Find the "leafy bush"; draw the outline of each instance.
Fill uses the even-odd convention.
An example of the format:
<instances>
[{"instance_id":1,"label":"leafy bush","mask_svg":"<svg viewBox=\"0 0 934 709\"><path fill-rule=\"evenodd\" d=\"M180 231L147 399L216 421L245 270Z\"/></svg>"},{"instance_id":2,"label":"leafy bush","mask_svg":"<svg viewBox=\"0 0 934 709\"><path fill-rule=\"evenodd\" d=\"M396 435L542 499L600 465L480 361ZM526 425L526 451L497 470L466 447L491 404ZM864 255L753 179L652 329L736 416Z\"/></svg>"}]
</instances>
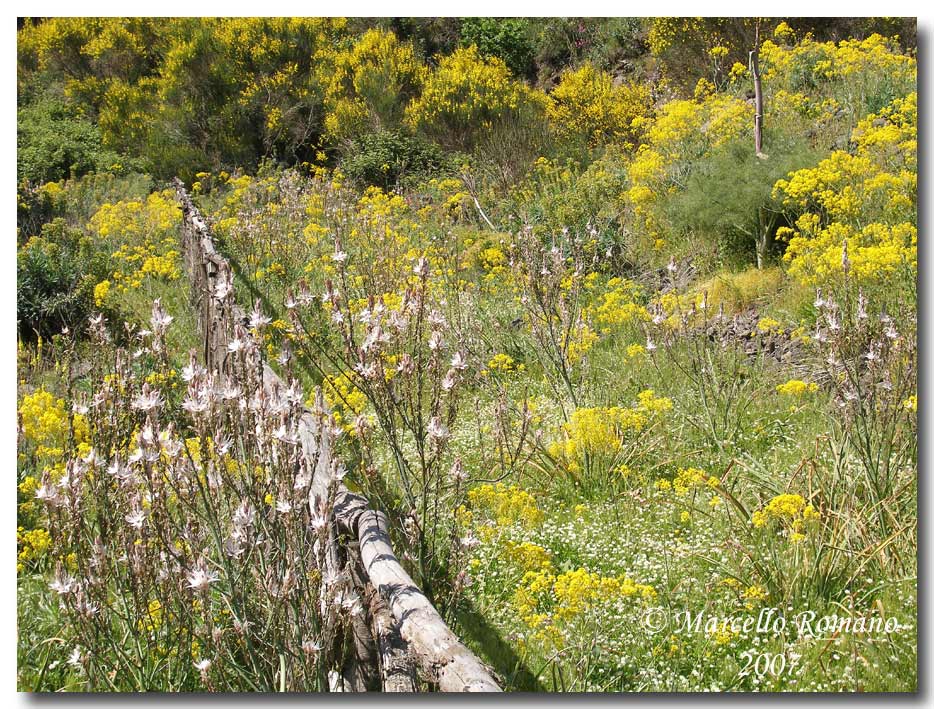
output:
<instances>
[{"instance_id":1,"label":"leafy bush","mask_svg":"<svg viewBox=\"0 0 934 709\"><path fill-rule=\"evenodd\" d=\"M628 61L636 58L645 53L645 27L647 20L643 18L545 18L535 21L536 30L535 34L536 62L539 82L544 85L550 84L565 68L572 68L583 62L589 62L598 68L609 71L633 68L626 65Z\"/></svg>"},{"instance_id":2,"label":"leafy bush","mask_svg":"<svg viewBox=\"0 0 934 709\"><path fill-rule=\"evenodd\" d=\"M17 303L18 331L21 338L29 339L35 335L47 338L62 331L65 326L72 330L83 329L93 308L93 290L94 278L88 253L82 244L83 232L68 227L63 218L57 218L43 227L41 236L31 238L17 254Z\"/></svg>"},{"instance_id":3,"label":"leafy bush","mask_svg":"<svg viewBox=\"0 0 934 709\"><path fill-rule=\"evenodd\" d=\"M65 178L82 175L90 172L109 169L123 160L118 154L103 147L100 130L93 122L80 116L62 101L48 98L20 108L17 115L17 177L19 181L28 180L33 183L53 182Z\"/></svg>"},{"instance_id":4,"label":"leafy bush","mask_svg":"<svg viewBox=\"0 0 934 709\"><path fill-rule=\"evenodd\" d=\"M544 95L515 80L506 64L498 58L483 59L476 46L460 49L441 59L437 68L427 79L421 96L408 105L405 117L411 126L450 149L469 151L477 145L482 137L498 126L508 123L543 121L546 99Z\"/></svg>"},{"instance_id":5,"label":"leafy bush","mask_svg":"<svg viewBox=\"0 0 934 709\"><path fill-rule=\"evenodd\" d=\"M663 209L673 233L688 236L694 250L701 243L708 244L720 265L741 266L750 263L756 255L757 239L765 235L769 240L784 222L780 202L770 195L775 182L792 171L812 163L818 156L810 146L790 136L774 136L770 143L769 156L766 160L756 157L752 141L745 136L710 151L703 159L694 162L690 173L680 189L668 200ZM764 254L765 260L773 254Z\"/></svg>"},{"instance_id":6,"label":"leafy bush","mask_svg":"<svg viewBox=\"0 0 934 709\"><path fill-rule=\"evenodd\" d=\"M547 238L566 229L573 235L595 240L605 267L614 268L611 257L620 238L621 228L619 196L626 186L625 163L619 155L609 149L606 154L582 171L574 162L561 163L543 158L539 159L524 180L516 186L501 207L513 217L507 221L510 228L518 231L525 225L530 225L535 233Z\"/></svg>"},{"instance_id":7,"label":"leafy bush","mask_svg":"<svg viewBox=\"0 0 934 709\"><path fill-rule=\"evenodd\" d=\"M534 49L532 41L531 22L526 18L491 18L474 17L463 19L461 23L461 43L463 47L476 46L483 57L496 57L502 60L515 76L530 79L534 78Z\"/></svg>"},{"instance_id":8,"label":"leafy bush","mask_svg":"<svg viewBox=\"0 0 934 709\"><path fill-rule=\"evenodd\" d=\"M550 95L552 100L548 107L548 114L555 134L565 140L579 140L591 146L610 141L620 141L629 148L633 148L650 109L651 99L648 87L636 84L614 85L611 75L597 69L590 63L586 63L576 70L569 70L562 74L560 82Z\"/></svg>"},{"instance_id":9,"label":"leafy bush","mask_svg":"<svg viewBox=\"0 0 934 709\"><path fill-rule=\"evenodd\" d=\"M419 137L396 131L381 131L364 135L356 140L347 158L342 161L341 168L351 180L365 186L377 186L387 191L413 185L432 176L443 176L450 168L450 159L436 144Z\"/></svg>"}]
</instances>

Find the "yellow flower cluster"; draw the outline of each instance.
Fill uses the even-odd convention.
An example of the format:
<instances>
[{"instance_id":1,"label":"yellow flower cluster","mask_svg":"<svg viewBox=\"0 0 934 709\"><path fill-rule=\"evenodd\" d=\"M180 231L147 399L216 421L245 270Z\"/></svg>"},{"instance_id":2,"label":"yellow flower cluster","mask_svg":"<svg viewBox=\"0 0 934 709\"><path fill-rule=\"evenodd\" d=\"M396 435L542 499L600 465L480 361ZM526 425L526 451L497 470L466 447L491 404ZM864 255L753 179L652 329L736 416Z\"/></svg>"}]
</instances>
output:
<instances>
[{"instance_id":1,"label":"yellow flower cluster","mask_svg":"<svg viewBox=\"0 0 934 709\"><path fill-rule=\"evenodd\" d=\"M40 458L60 458L72 425L74 429L75 441L80 444L86 440L88 435L88 426L86 418L82 414L69 415L64 400L56 397L42 388L24 396L18 410L24 441L35 447L36 455Z\"/></svg>"},{"instance_id":2,"label":"yellow flower cluster","mask_svg":"<svg viewBox=\"0 0 934 709\"><path fill-rule=\"evenodd\" d=\"M801 380L791 379L784 383L776 386L776 390L779 394L795 397L799 397L809 393L814 393L819 389L816 383L809 383Z\"/></svg>"},{"instance_id":3,"label":"yellow flower cluster","mask_svg":"<svg viewBox=\"0 0 934 709\"><path fill-rule=\"evenodd\" d=\"M17 557L17 573L22 572L26 564L36 560L45 555L51 545L51 538L48 532L44 529L39 528L31 530L26 530L22 527L18 527L17 532L17 543L19 551Z\"/></svg>"},{"instance_id":4,"label":"yellow flower cluster","mask_svg":"<svg viewBox=\"0 0 934 709\"><path fill-rule=\"evenodd\" d=\"M513 604L521 619L532 628L537 628L545 623L560 624L570 621L598 605L612 604L624 598L651 600L657 596L656 590L650 585L635 582L627 576L603 576L581 568L554 575L550 566L536 571L528 571L514 592Z\"/></svg>"},{"instance_id":5,"label":"yellow flower cluster","mask_svg":"<svg viewBox=\"0 0 934 709\"><path fill-rule=\"evenodd\" d=\"M657 481L654 487L663 492L672 491L676 494L683 497L700 488L705 488L711 491L716 490L720 484L719 478L709 475L702 469L690 467L688 468L680 468L674 478L670 480L664 478ZM710 506L715 508L722 502L718 496L714 495L710 501ZM682 513L682 522L690 521L690 514Z\"/></svg>"},{"instance_id":6,"label":"yellow flower cluster","mask_svg":"<svg viewBox=\"0 0 934 709\"><path fill-rule=\"evenodd\" d=\"M561 75L559 85L551 92L548 107L548 117L556 134L564 138L581 138L592 146L607 141L622 141L626 147L632 147L639 135L639 129L650 110L651 101L648 87L640 84L615 85L612 76L587 62L576 69L568 69Z\"/></svg>"},{"instance_id":7,"label":"yellow flower cluster","mask_svg":"<svg viewBox=\"0 0 934 709\"><path fill-rule=\"evenodd\" d=\"M799 542L805 538L805 524L820 519L820 513L801 496L796 494L782 494L773 498L761 509L753 512L752 523L754 527L763 528L774 522L790 532L789 539L793 542Z\"/></svg>"},{"instance_id":8,"label":"yellow flower cluster","mask_svg":"<svg viewBox=\"0 0 934 709\"><path fill-rule=\"evenodd\" d=\"M497 353L488 363L488 367L490 371L504 373L509 373L515 371L524 369L524 365L516 363L512 357L504 353Z\"/></svg>"},{"instance_id":9,"label":"yellow flower cluster","mask_svg":"<svg viewBox=\"0 0 934 709\"><path fill-rule=\"evenodd\" d=\"M566 470L575 475L581 472L584 457L613 458L622 448L627 434L640 432L654 418L670 410L673 405L671 399L656 396L654 390L645 390L638 395L638 404L634 407L607 407L579 408L572 413L569 421L562 426L562 437L548 445L547 454Z\"/></svg>"},{"instance_id":10,"label":"yellow flower cluster","mask_svg":"<svg viewBox=\"0 0 934 709\"><path fill-rule=\"evenodd\" d=\"M530 542L517 543L507 539L503 544L504 550L504 557L509 561L515 564L524 572L528 572L536 570L547 570L552 568L552 557L549 551L537 544Z\"/></svg>"},{"instance_id":11,"label":"yellow flower cluster","mask_svg":"<svg viewBox=\"0 0 934 709\"><path fill-rule=\"evenodd\" d=\"M762 317L757 323L757 330L760 332L765 334L774 332L780 334L781 334L781 323L773 318L769 317Z\"/></svg>"},{"instance_id":12,"label":"yellow flower cluster","mask_svg":"<svg viewBox=\"0 0 934 709\"><path fill-rule=\"evenodd\" d=\"M641 288L633 282L625 279L614 278L607 282L607 290L594 310L594 320L604 333L609 332L612 327L630 323L636 323L650 321L651 317L646 308L638 302L643 293Z\"/></svg>"},{"instance_id":13,"label":"yellow flower cluster","mask_svg":"<svg viewBox=\"0 0 934 709\"><path fill-rule=\"evenodd\" d=\"M575 365L579 363L592 348L595 343L599 340L599 336L587 322L580 320L570 333L567 342L567 359L570 365Z\"/></svg>"},{"instance_id":14,"label":"yellow flower cluster","mask_svg":"<svg viewBox=\"0 0 934 709\"><path fill-rule=\"evenodd\" d=\"M333 415L338 422L345 421L351 423L353 418L363 412L367 402L366 395L356 387L351 378L345 374L341 374L335 377L326 377L323 389L325 401L332 410Z\"/></svg>"},{"instance_id":15,"label":"yellow flower cluster","mask_svg":"<svg viewBox=\"0 0 934 709\"><path fill-rule=\"evenodd\" d=\"M480 485L468 492L468 500L475 510L483 511L493 522L502 527L509 526L517 523L524 527L529 528L537 526L543 521L544 516L531 494L515 485L506 486L502 483Z\"/></svg>"},{"instance_id":16,"label":"yellow flower cluster","mask_svg":"<svg viewBox=\"0 0 934 709\"><path fill-rule=\"evenodd\" d=\"M917 193L917 94L913 93L903 99L896 99L888 107L860 122L853 133L854 152L837 151L813 168L799 170L775 184L774 193L787 207L802 210L789 237L784 259L789 263L789 272L803 283L818 284L833 281L843 273L843 249L846 242L850 274L862 281L879 281L906 267L913 273L917 267L916 197Z\"/></svg>"},{"instance_id":17,"label":"yellow flower cluster","mask_svg":"<svg viewBox=\"0 0 934 709\"><path fill-rule=\"evenodd\" d=\"M180 263L176 231L182 215L171 191L151 193L145 202L136 200L122 201L115 204L104 203L92 217L87 227L104 241L120 242L120 247L111 255L116 267L111 276L94 287L95 304L102 305L113 287L122 293L141 287L147 277L175 280L180 279Z\"/></svg>"}]
</instances>

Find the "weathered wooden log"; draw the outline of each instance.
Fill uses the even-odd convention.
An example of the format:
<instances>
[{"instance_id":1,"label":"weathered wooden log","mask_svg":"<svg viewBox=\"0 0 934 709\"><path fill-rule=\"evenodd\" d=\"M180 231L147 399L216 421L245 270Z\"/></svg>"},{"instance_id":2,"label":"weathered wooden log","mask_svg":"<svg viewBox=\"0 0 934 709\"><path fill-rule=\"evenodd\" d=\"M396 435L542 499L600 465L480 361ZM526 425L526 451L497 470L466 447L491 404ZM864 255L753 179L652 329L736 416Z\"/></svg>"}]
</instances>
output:
<instances>
[{"instance_id":1,"label":"weathered wooden log","mask_svg":"<svg viewBox=\"0 0 934 709\"><path fill-rule=\"evenodd\" d=\"M358 592L368 603L371 631L364 624L354 623L353 631L357 664L373 661L374 638L385 691L416 691L409 653L441 691L502 691L486 666L453 634L434 607L401 566L392 549L385 514L371 510L366 499L349 491L335 473L339 463L331 456L331 436L324 428L320 412L326 410L320 388L316 394L316 409L319 414L306 410L299 420L298 432L305 461L313 471L308 502L314 508L334 499L333 515L339 527L357 539L359 559L365 579ZM182 240L185 262L191 281L192 305L197 309L207 367L223 371L233 323L244 320L244 312L227 297L232 290L232 269L216 249L208 227L182 184L177 178L174 183L183 212ZM343 673L329 673L329 685L332 691L354 691L368 684L367 670L350 667ZM268 394L286 389L278 375L264 362L263 385ZM332 529L325 564L336 567L339 562L333 549L336 540Z\"/></svg>"},{"instance_id":2,"label":"weathered wooden log","mask_svg":"<svg viewBox=\"0 0 934 709\"><path fill-rule=\"evenodd\" d=\"M380 668L383 691L396 693L417 691L415 668L407 642L402 638L398 622L392 616L381 595L369 584L366 589L372 626L372 633L376 639L380 660Z\"/></svg>"},{"instance_id":3,"label":"weathered wooden log","mask_svg":"<svg viewBox=\"0 0 934 709\"><path fill-rule=\"evenodd\" d=\"M348 567L356 587L362 589L364 606L370 625L371 637L375 638L382 692L417 692L416 668L408 644L403 640L399 631L399 623L394 619L379 592L369 582L360 555L358 543L352 542L347 545Z\"/></svg>"},{"instance_id":4,"label":"weathered wooden log","mask_svg":"<svg viewBox=\"0 0 934 709\"><path fill-rule=\"evenodd\" d=\"M404 570L393 552L388 531L388 521L383 513L367 509L358 515L356 522L362 560L370 581L386 600L394 617L400 620L400 635L413 647L416 656L426 674L437 683L441 690L451 692L474 691L499 692L500 688L487 669L468 648L464 646L447 626L434 607Z\"/></svg>"}]
</instances>

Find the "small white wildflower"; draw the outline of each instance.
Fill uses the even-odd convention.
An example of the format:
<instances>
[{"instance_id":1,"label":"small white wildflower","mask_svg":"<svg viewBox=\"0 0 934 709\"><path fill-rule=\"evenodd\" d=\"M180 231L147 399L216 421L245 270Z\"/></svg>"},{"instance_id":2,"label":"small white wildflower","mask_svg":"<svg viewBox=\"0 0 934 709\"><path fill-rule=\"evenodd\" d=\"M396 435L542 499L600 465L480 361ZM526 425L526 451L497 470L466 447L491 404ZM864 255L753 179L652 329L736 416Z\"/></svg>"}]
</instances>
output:
<instances>
[{"instance_id":1,"label":"small white wildflower","mask_svg":"<svg viewBox=\"0 0 934 709\"><path fill-rule=\"evenodd\" d=\"M140 509L135 509L129 514L125 516L125 519L130 526L138 530L142 529L146 519L146 514Z\"/></svg>"},{"instance_id":2,"label":"small white wildflower","mask_svg":"<svg viewBox=\"0 0 934 709\"><path fill-rule=\"evenodd\" d=\"M78 586L75 578L66 573L65 575L58 574L54 580L49 584L49 588L60 595L66 595L72 592Z\"/></svg>"},{"instance_id":3,"label":"small white wildflower","mask_svg":"<svg viewBox=\"0 0 934 709\"><path fill-rule=\"evenodd\" d=\"M149 384L144 384L142 392L132 401L132 408L146 412L162 407L163 402L161 394L158 390L150 389Z\"/></svg>"},{"instance_id":4,"label":"small white wildflower","mask_svg":"<svg viewBox=\"0 0 934 709\"><path fill-rule=\"evenodd\" d=\"M452 356L450 364L451 368L460 371L467 369L468 365L466 356L462 352L458 351Z\"/></svg>"},{"instance_id":5,"label":"small white wildflower","mask_svg":"<svg viewBox=\"0 0 934 709\"><path fill-rule=\"evenodd\" d=\"M212 570L208 569L204 561L200 560L191 571L186 576L188 584L188 588L198 591L204 591L213 583L219 580L218 574Z\"/></svg>"},{"instance_id":6,"label":"small white wildflower","mask_svg":"<svg viewBox=\"0 0 934 709\"><path fill-rule=\"evenodd\" d=\"M427 427L427 433L428 437L440 441L447 439L450 435L448 428L444 425L438 417L432 417Z\"/></svg>"}]
</instances>

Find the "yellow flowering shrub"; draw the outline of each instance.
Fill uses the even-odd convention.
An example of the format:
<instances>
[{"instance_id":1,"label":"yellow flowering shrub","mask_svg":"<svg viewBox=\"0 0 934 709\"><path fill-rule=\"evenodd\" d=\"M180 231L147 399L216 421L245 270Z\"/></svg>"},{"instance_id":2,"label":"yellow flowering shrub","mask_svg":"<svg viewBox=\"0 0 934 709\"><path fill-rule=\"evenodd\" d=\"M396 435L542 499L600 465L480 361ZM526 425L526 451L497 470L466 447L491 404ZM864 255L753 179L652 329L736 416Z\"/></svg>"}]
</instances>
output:
<instances>
[{"instance_id":1,"label":"yellow flowering shrub","mask_svg":"<svg viewBox=\"0 0 934 709\"><path fill-rule=\"evenodd\" d=\"M760 47L760 66L764 82L775 91L799 92L805 90L809 93L832 97L844 107L851 120L856 120L879 108L879 96L904 95L913 89L916 82L916 59L901 52L896 41L877 34L861 39L848 39L837 42L818 42L808 35L795 44L791 27L779 25L776 29L775 41L765 40Z\"/></svg>"},{"instance_id":2,"label":"yellow flowering shrub","mask_svg":"<svg viewBox=\"0 0 934 709\"><path fill-rule=\"evenodd\" d=\"M504 62L496 57L483 58L475 46L455 50L449 55L442 57L433 72L426 78L422 94L406 107L406 121L413 127L457 149L470 149L480 133L490 131L494 125L504 121L533 120L538 116L544 119L547 96L530 88L523 82L515 80Z\"/></svg>"},{"instance_id":3,"label":"yellow flowering shrub","mask_svg":"<svg viewBox=\"0 0 934 709\"><path fill-rule=\"evenodd\" d=\"M376 128L386 129L394 127L401 121L405 104L418 93L428 70L419 60L411 44L400 42L394 33L372 28L360 36L348 49L339 52L323 66L329 75L326 79L325 108L325 129L327 136L338 141L352 138L366 130Z\"/></svg>"},{"instance_id":4,"label":"yellow flowering shrub","mask_svg":"<svg viewBox=\"0 0 934 709\"><path fill-rule=\"evenodd\" d=\"M475 512L480 512L491 521L502 527L518 524L523 527L529 528L538 526L543 520L544 516L531 494L515 485L506 486L502 483L481 485L468 491L468 499Z\"/></svg>"},{"instance_id":5,"label":"yellow flowering shrub","mask_svg":"<svg viewBox=\"0 0 934 709\"><path fill-rule=\"evenodd\" d=\"M798 214L794 229L787 235L788 245L784 257L791 275L806 284L834 283L842 276L844 267L843 251L846 244L848 273L862 282L878 282L900 271L915 272L917 268L917 94L913 93L861 121L852 134L853 152L837 151L814 167L796 171L776 183L774 191L786 207Z\"/></svg>"},{"instance_id":6,"label":"yellow flowering shrub","mask_svg":"<svg viewBox=\"0 0 934 709\"><path fill-rule=\"evenodd\" d=\"M610 141L621 142L628 148L634 147L650 109L651 100L648 86L636 84L615 85L612 77L607 73L596 68L588 62L575 69L568 69L561 75L559 83L551 93L547 111L554 132L562 139L579 138L591 146Z\"/></svg>"},{"instance_id":7,"label":"yellow flowering shrub","mask_svg":"<svg viewBox=\"0 0 934 709\"><path fill-rule=\"evenodd\" d=\"M786 382L776 386L776 391L780 394L795 397L799 397L809 393L814 393L819 389L816 383L809 383L801 380L791 379Z\"/></svg>"}]
</instances>

